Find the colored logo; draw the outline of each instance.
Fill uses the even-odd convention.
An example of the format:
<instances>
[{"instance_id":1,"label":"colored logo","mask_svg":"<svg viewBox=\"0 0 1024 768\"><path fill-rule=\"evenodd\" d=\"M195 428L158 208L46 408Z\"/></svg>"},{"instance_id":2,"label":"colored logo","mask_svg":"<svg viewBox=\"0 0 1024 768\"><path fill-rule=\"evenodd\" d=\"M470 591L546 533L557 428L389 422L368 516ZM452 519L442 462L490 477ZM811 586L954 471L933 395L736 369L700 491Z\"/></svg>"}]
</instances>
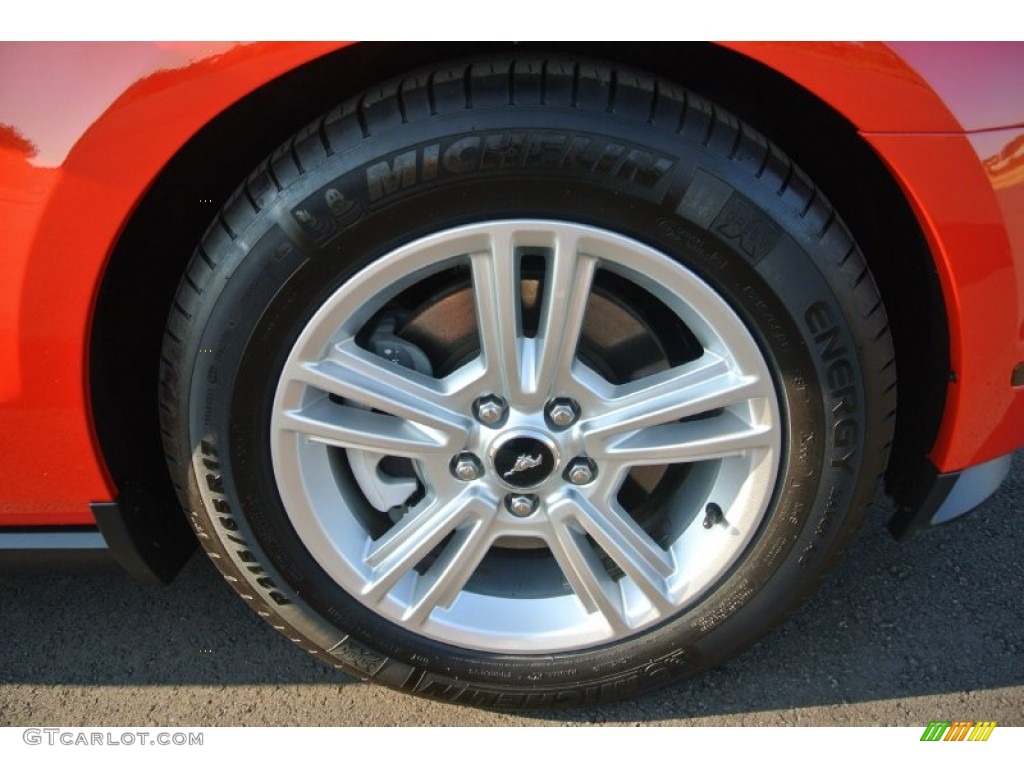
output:
<instances>
[{"instance_id":1,"label":"colored logo","mask_svg":"<svg viewBox=\"0 0 1024 768\"><path fill-rule=\"evenodd\" d=\"M921 741L987 741L996 726L996 721L931 721L921 736Z\"/></svg>"}]
</instances>

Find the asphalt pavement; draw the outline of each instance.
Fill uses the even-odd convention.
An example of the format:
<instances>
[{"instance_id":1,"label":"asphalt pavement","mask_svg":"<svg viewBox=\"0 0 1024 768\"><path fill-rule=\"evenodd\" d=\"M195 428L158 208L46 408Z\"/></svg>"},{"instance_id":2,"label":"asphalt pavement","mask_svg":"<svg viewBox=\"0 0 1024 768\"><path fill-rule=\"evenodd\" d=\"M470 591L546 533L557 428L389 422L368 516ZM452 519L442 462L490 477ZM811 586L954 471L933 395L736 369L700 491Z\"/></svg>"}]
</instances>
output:
<instances>
[{"instance_id":1,"label":"asphalt pavement","mask_svg":"<svg viewBox=\"0 0 1024 768\"><path fill-rule=\"evenodd\" d=\"M1001 725L1024 726L1024 454L1017 454L1011 474L1000 492L965 520L927 532L901 545L885 531L886 511L879 508L822 590L774 633L740 657L703 676L634 701L550 713L502 714L425 701L345 677L301 652L247 609L202 556L196 555L170 587L142 587L120 573L68 574L0 574L0 725L132 726L283 725L548 725L571 724L756 725L925 725L931 720L995 720Z\"/></svg>"}]
</instances>

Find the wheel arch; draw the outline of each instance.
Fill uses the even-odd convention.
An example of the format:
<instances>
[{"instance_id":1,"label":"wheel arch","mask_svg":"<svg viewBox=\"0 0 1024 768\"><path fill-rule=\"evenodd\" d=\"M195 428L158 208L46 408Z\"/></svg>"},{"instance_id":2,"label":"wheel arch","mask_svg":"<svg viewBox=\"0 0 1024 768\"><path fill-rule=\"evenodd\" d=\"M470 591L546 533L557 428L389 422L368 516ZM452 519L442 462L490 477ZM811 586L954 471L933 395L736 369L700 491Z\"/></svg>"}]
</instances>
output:
<instances>
[{"instance_id":1,"label":"wheel arch","mask_svg":"<svg viewBox=\"0 0 1024 768\"><path fill-rule=\"evenodd\" d=\"M347 97L380 80L434 60L464 54L459 45L391 46L369 43L345 47L299 66L247 92L193 133L174 153L149 184L121 228L99 280L89 332L88 383L94 428L102 455L116 489L140 488L178 505L168 481L157 416L157 373L162 335L178 283L195 248L216 212L253 168L306 123ZM323 82L345 83L339 90L322 88ZM193 190L202 190L202 199L196 200Z\"/></svg>"},{"instance_id":2,"label":"wheel arch","mask_svg":"<svg viewBox=\"0 0 1024 768\"><path fill-rule=\"evenodd\" d=\"M366 44L347 47L300 67L246 94L189 138L155 178L122 229L103 273L90 332L89 384L96 434L117 488L144 488L146 496L169 501L160 508L176 508L160 441L157 398L160 341L177 284L210 219L211 206L180 206L181 190L201 186L215 202L227 200L240 179L289 136L318 115L370 85L413 68L449 59L509 50L507 44ZM889 488L899 494L902 482L917 470L931 446L941 421L949 366L947 318L933 260L912 210L888 169L845 117L805 88L757 60L716 45L548 44L514 47L514 51L559 53L607 59L647 70L701 93L759 128L797 161L829 196L860 243L886 303L895 344L902 402L888 475ZM923 286L922 305L900 301L901 285ZM322 89L323 82L344 83L341 88ZM245 130L258 123L260 131Z\"/></svg>"}]
</instances>

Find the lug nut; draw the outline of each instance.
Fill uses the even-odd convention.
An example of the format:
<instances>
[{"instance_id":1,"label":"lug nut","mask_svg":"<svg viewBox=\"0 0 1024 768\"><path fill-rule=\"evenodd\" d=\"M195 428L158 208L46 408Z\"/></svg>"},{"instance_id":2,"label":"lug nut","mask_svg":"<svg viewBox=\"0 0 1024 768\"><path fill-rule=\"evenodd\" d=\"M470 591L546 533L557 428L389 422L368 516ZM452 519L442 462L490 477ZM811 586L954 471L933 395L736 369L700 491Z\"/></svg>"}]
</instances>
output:
<instances>
[{"instance_id":1,"label":"lug nut","mask_svg":"<svg viewBox=\"0 0 1024 768\"><path fill-rule=\"evenodd\" d=\"M517 517L526 517L534 513L539 505L537 497L531 495L519 494L511 494L505 497L505 503L506 507L511 514Z\"/></svg>"},{"instance_id":2,"label":"lug nut","mask_svg":"<svg viewBox=\"0 0 1024 768\"><path fill-rule=\"evenodd\" d=\"M590 483L596 477L596 466L593 461L585 457L577 457L570 462L567 467L564 476L568 481L575 485L584 485Z\"/></svg>"},{"instance_id":3,"label":"lug nut","mask_svg":"<svg viewBox=\"0 0 1024 768\"><path fill-rule=\"evenodd\" d=\"M455 456L451 463L451 470L453 475L457 478L464 481L471 481L479 478L483 472L482 466L478 458L473 454L469 452L464 452Z\"/></svg>"},{"instance_id":4,"label":"lug nut","mask_svg":"<svg viewBox=\"0 0 1024 768\"><path fill-rule=\"evenodd\" d=\"M475 417L479 422L488 426L493 426L497 425L504 419L507 409L507 404L502 398L496 395L491 394L480 397L473 403L473 409Z\"/></svg>"},{"instance_id":5,"label":"lug nut","mask_svg":"<svg viewBox=\"0 0 1024 768\"><path fill-rule=\"evenodd\" d=\"M580 409L578 404L570 398L556 398L548 403L547 414L548 418L553 425L559 428L566 428L572 425L579 418Z\"/></svg>"}]
</instances>

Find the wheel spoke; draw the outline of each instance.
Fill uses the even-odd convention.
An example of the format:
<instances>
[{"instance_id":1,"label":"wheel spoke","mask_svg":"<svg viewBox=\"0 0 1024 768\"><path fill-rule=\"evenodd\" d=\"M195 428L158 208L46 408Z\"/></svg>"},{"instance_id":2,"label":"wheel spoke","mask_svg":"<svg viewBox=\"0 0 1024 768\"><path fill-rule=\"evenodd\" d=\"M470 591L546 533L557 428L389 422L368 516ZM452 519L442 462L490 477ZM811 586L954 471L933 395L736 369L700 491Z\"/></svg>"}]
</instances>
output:
<instances>
[{"instance_id":1,"label":"wheel spoke","mask_svg":"<svg viewBox=\"0 0 1024 768\"><path fill-rule=\"evenodd\" d=\"M614 440L603 441L592 439L586 441L588 453L596 460L606 460L627 465L647 465L695 462L740 455L751 450L770 446L773 441L771 426L749 423L733 413L727 411L718 415L697 421L666 424L645 428Z\"/></svg>"},{"instance_id":2,"label":"wheel spoke","mask_svg":"<svg viewBox=\"0 0 1024 768\"><path fill-rule=\"evenodd\" d=\"M583 532L568 524L569 519L552 520L552 532L548 540L548 546L570 586L588 613L600 612L616 635L628 631L623 598L619 587L610 576Z\"/></svg>"},{"instance_id":3,"label":"wheel spoke","mask_svg":"<svg viewBox=\"0 0 1024 768\"><path fill-rule=\"evenodd\" d=\"M469 518L476 518L477 523L484 519L486 507L471 493L465 493L445 504L436 500L418 511L413 509L396 525L370 546L364 557L365 562L371 569L373 574L363 593L372 601L379 601L450 533Z\"/></svg>"},{"instance_id":4,"label":"wheel spoke","mask_svg":"<svg viewBox=\"0 0 1024 768\"><path fill-rule=\"evenodd\" d=\"M325 397L303 408L279 413L278 428L300 433L310 440L342 448L367 450L375 453L412 458L419 458L430 455L446 455L452 452L451 439L442 434L422 429L402 419L357 408L333 403Z\"/></svg>"},{"instance_id":5,"label":"wheel spoke","mask_svg":"<svg viewBox=\"0 0 1024 768\"><path fill-rule=\"evenodd\" d=\"M754 397L765 396L767 384L755 376L738 374L732 371L726 359L710 351L706 351L700 358L684 365L620 386L613 386L595 378L591 385L597 395L608 403L608 407L601 415L584 423L583 429L588 438L601 440L642 428L671 422L739 404Z\"/></svg>"},{"instance_id":6,"label":"wheel spoke","mask_svg":"<svg viewBox=\"0 0 1024 768\"><path fill-rule=\"evenodd\" d=\"M418 578L410 606L403 618L409 625L421 625L435 608L447 608L454 602L489 550L492 541L490 521L483 515L474 515L475 519L469 525L459 528L438 559L425 574Z\"/></svg>"},{"instance_id":7,"label":"wheel spoke","mask_svg":"<svg viewBox=\"0 0 1024 768\"><path fill-rule=\"evenodd\" d=\"M666 580L674 571L674 563L671 555L661 547L614 501L603 507L598 507L581 496L575 496L573 507L574 518L579 524L607 554L611 559L636 585L660 613L670 612L674 607L668 591Z\"/></svg>"},{"instance_id":8,"label":"wheel spoke","mask_svg":"<svg viewBox=\"0 0 1024 768\"><path fill-rule=\"evenodd\" d=\"M578 238L567 236L558 237L551 262L548 266L540 322L536 338L530 340L523 362L522 383L523 396L527 404L536 404L557 393L558 388L565 389L581 333L597 261L593 256L578 253Z\"/></svg>"},{"instance_id":9,"label":"wheel spoke","mask_svg":"<svg viewBox=\"0 0 1024 768\"><path fill-rule=\"evenodd\" d=\"M519 393L521 307L519 266L515 258L511 232L500 231L493 234L490 251L478 252L471 255L471 265L479 339L490 385L494 389L507 393L507 397L514 399Z\"/></svg>"},{"instance_id":10,"label":"wheel spoke","mask_svg":"<svg viewBox=\"0 0 1024 768\"><path fill-rule=\"evenodd\" d=\"M557 238L546 273L539 326L536 338L525 338L522 330L521 285L520 267L515 251L514 232L500 231L493 235L490 251L472 254L471 260L478 327L483 354L488 372L510 397L526 408L547 399L558 382L567 380L580 336L597 259L578 252L578 238L564 233Z\"/></svg>"},{"instance_id":11,"label":"wheel spoke","mask_svg":"<svg viewBox=\"0 0 1024 768\"><path fill-rule=\"evenodd\" d=\"M448 436L452 443L463 443L470 427L468 418L452 412L445 405L446 395L434 386L435 380L394 364L382 362L380 358L359 348L351 340L336 345L327 359L314 363L306 363L294 366L287 372L292 379L353 402L435 430Z\"/></svg>"}]
</instances>

